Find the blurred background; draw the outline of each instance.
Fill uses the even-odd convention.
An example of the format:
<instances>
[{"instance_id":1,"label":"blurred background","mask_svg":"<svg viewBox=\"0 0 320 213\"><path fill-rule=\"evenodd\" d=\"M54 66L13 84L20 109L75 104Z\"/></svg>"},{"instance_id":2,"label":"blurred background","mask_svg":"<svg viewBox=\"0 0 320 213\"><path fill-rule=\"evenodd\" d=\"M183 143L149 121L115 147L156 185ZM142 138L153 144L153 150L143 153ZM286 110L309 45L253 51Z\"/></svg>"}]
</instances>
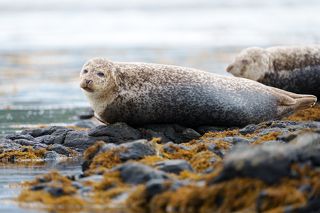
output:
<instances>
[{"instance_id":1,"label":"blurred background","mask_svg":"<svg viewBox=\"0 0 320 213\"><path fill-rule=\"evenodd\" d=\"M270 0L266 1L248 0L161 0L156 1L144 0L88 0L0 0L0 130L5 129L4 124L18 128L21 123L67 122L63 113L60 118L57 114L67 111L71 114L79 108L87 107L88 104L78 85L78 78L79 72L84 62L90 58L98 56L106 57L115 61L137 61L173 64L197 68L220 74L227 75L225 67L240 50L249 46L258 46L265 47L275 45L306 44L320 43L320 0Z\"/></svg>"}]
</instances>

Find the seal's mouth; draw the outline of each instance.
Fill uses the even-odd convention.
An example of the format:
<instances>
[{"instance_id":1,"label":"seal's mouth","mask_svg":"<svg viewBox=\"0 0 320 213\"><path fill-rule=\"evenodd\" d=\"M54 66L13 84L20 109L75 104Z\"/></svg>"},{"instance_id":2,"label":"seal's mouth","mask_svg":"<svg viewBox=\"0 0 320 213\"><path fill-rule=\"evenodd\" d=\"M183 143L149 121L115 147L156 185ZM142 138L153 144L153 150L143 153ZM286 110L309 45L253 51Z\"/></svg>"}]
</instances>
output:
<instances>
[{"instance_id":1,"label":"seal's mouth","mask_svg":"<svg viewBox=\"0 0 320 213\"><path fill-rule=\"evenodd\" d=\"M94 90L92 88L88 87L80 87L83 89L88 92L94 92Z\"/></svg>"},{"instance_id":2,"label":"seal's mouth","mask_svg":"<svg viewBox=\"0 0 320 213\"><path fill-rule=\"evenodd\" d=\"M94 92L94 91L92 87L92 82L93 84L92 80L85 80L81 82L80 85L81 88L88 92Z\"/></svg>"}]
</instances>

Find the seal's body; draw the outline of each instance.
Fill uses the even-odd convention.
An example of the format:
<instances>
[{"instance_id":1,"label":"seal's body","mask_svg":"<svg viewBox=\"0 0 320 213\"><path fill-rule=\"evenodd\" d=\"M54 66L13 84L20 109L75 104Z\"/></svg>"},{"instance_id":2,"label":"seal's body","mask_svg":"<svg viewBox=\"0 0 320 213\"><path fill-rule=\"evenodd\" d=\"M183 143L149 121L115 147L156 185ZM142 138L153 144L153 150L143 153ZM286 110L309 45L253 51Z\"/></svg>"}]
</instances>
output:
<instances>
[{"instance_id":1,"label":"seal's body","mask_svg":"<svg viewBox=\"0 0 320 213\"><path fill-rule=\"evenodd\" d=\"M304 46L274 47L265 49L259 48L249 48L242 51L236 58L232 64L227 67L227 71L238 77L242 77L257 81L267 85L298 93L311 94L318 96L320 96L320 45L313 46Z\"/></svg>"},{"instance_id":2,"label":"seal's body","mask_svg":"<svg viewBox=\"0 0 320 213\"><path fill-rule=\"evenodd\" d=\"M81 86L84 90L98 118L105 123L125 122L134 126L151 123L176 123L187 126L213 125L224 126L239 126L282 117L291 113L297 109L311 106L315 103L316 97L308 95L298 95L267 86L247 79L221 76L199 70L169 65L165 65L141 63L117 63L102 59L92 59L84 65L81 75Z\"/></svg>"}]
</instances>

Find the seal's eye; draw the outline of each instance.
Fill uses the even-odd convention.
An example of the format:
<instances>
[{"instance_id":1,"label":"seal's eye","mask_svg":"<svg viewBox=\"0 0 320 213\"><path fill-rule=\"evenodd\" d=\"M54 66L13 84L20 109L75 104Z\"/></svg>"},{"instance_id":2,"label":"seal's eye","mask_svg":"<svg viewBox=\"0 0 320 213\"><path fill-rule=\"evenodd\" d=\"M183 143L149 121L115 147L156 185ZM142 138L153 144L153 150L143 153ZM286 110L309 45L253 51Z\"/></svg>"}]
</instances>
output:
<instances>
[{"instance_id":1,"label":"seal's eye","mask_svg":"<svg viewBox=\"0 0 320 213\"><path fill-rule=\"evenodd\" d=\"M104 77L105 76L103 72L99 72L96 74L100 77Z\"/></svg>"},{"instance_id":2,"label":"seal's eye","mask_svg":"<svg viewBox=\"0 0 320 213\"><path fill-rule=\"evenodd\" d=\"M88 73L88 70L84 69L86 70L83 70L84 75L85 74Z\"/></svg>"}]
</instances>

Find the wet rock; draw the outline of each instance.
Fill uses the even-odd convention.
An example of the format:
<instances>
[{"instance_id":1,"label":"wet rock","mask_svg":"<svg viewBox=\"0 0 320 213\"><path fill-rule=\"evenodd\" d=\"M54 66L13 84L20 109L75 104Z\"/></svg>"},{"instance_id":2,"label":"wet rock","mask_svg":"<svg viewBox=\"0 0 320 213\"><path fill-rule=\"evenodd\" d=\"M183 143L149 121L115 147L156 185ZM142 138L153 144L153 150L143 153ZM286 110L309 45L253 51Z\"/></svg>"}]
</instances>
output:
<instances>
[{"instance_id":1,"label":"wet rock","mask_svg":"<svg viewBox=\"0 0 320 213\"><path fill-rule=\"evenodd\" d=\"M83 131L72 131L68 132L65 138L63 145L74 149L77 151L82 152L90 146L94 144L98 139L91 137L88 136L87 132Z\"/></svg>"},{"instance_id":2,"label":"wet rock","mask_svg":"<svg viewBox=\"0 0 320 213\"><path fill-rule=\"evenodd\" d=\"M176 124L149 124L151 125L146 125L140 128L141 131L143 135L143 138L145 138L149 140L153 138L154 137L161 137L163 143L170 141L172 141L176 143L180 143L187 142L194 139L198 139L201 135L193 129L184 127Z\"/></svg>"},{"instance_id":3,"label":"wet rock","mask_svg":"<svg viewBox=\"0 0 320 213\"><path fill-rule=\"evenodd\" d=\"M258 128L258 126L254 124L249 124L251 125L248 125L243 128L239 130L239 133L243 135L250 134L254 133Z\"/></svg>"},{"instance_id":4,"label":"wet rock","mask_svg":"<svg viewBox=\"0 0 320 213\"><path fill-rule=\"evenodd\" d=\"M143 139L141 140L139 140L128 143L121 145L121 147L125 148L119 153L119 157L121 161L134 160L140 159L144 157L145 156L154 155L156 154L156 150L154 144Z\"/></svg>"},{"instance_id":5,"label":"wet rock","mask_svg":"<svg viewBox=\"0 0 320 213\"><path fill-rule=\"evenodd\" d=\"M208 126L201 126L196 128L195 127L195 131L196 131L201 134L203 135L204 134L210 132L221 132L226 130L227 128L222 127Z\"/></svg>"},{"instance_id":6,"label":"wet rock","mask_svg":"<svg viewBox=\"0 0 320 213\"><path fill-rule=\"evenodd\" d=\"M54 151L59 154L67 156L71 155L70 154L70 150L66 147L60 144L53 144L49 146L48 149L50 151Z\"/></svg>"},{"instance_id":7,"label":"wet rock","mask_svg":"<svg viewBox=\"0 0 320 213\"><path fill-rule=\"evenodd\" d=\"M226 137L222 139L223 141L231 143L235 145L238 144L249 144L254 141L251 139L247 139L242 137L236 136L233 137Z\"/></svg>"},{"instance_id":8,"label":"wet rock","mask_svg":"<svg viewBox=\"0 0 320 213\"><path fill-rule=\"evenodd\" d=\"M34 139L34 137L30 135L16 134L12 134L10 135L6 135L5 138L8 139L13 140L17 140L21 139L24 140L33 141Z\"/></svg>"},{"instance_id":9,"label":"wet rock","mask_svg":"<svg viewBox=\"0 0 320 213\"><path fill-rule=\"evenodd\" d=\"M53 144L55 139L53 136L49 135L42 135L44 136L40 136L35 139L38 143L40 143L48 145Z\"/></svg>"},{"instance_id":10,"label":"wet rock","mask_svg":"<svg viewBox=\"0 0 320 213\"><path fill-rule=\"evenodd\" d=\"M102 125L98 126L90 130L88 133L89 136L92 137L98 138L108 143L112 143L119 144L134 140L141 139L141 135L139 131L131 127L124 123L114 123L116 124Z\"/></svg>"},{"instance_id":11,"label":"wet rock","mask_svg":"<svg viewBox=\"0 0 320 213\"><path fill-rule=\"evenodd\" d=\"M156 195L161 193L167 190L168 188L169 187L164 184L166 182L162 179L157 179L155 180L151 180L146 183L146 193L147 199L150 199Z\"/></svg>"},{"instance_id":12,"label":"wet rock","mask_svg":"<svg viewBox=\"0 0 320 213\"><path fill-rule=\"evenodd\" d=\"M310 162L312 166L320 166L320 134L318 133L306 132L290 143L282 144L274 143L266 145L254 146L255 147L243 146L237 147L226 156L224 162L224 167L219 177L218 177L212 182L218 182L237 177L248 177L260 179L268 183L272 184L278 181L283 177L292 177L291 166L294 163L301 163Z\"/></svg>"},{"instance_id":13,"label":"wet rock","mask_svg":"<svg viewBox=\"0 0 320 213\"><path fill-rule=\"evenodd\" d=\"M35 145L36 142L35 141L31 141L26 139L16 139L14 142L23 146L31 146Z\"/></svg>"},{"instance_id":14,"label":"wet rock","mask_svg":"<svg viewBox=\"0 0 320 213\"><path fill-rule=\"evenodd\" d=\"M222 158L224 157L225 153L225 152L226 151L222 150L214 144L208 144L207 147L208 150L221 157Z\"/></svg>"},{"instance_id":15,"label":"wet rock","mask_svg":"<svg viewBox=\"0 0 320 213\"><path fill-rule=\"evenodd\" d=\"M165 161L157 162L155 165L156 168L165 172L171 173L178 174L182 171L186 170L189 171L193 171L193 170L190 164L185 160L167 160Z\"/></svg>"},{"instance_id":16,"label":"wet rock","mask_svg":"<svg viewBox=\"0 0 320 213\"><path fill-rule=\"evenodd\" d=\"M113 170L121 172L120 173L120 175L122 179L125 183L134 184L138 184L145 183L151 180L162 180L169 179L169 175L168 177L167 174L162 171L157 170L143 164L137 163L125 163L114 168Z\"/></svg>"},{"instance_id":17,"label":"wet rock","mask_svg":"<svg viewBox=\"0 0 320 213\"><path fill-rule=\"evenodd\" d=\"M45 153L44 156L44 160L47 161L55 161L59 159L60 157L60 156L57 152L53 151L49 151Z\"/></svg>"},{"instance_id":18,"label":"wet rock","mask_svg":"<svg viewBox=\"0 0 320 213\"><path fill-rule=\"evenodd\" d=\"M54 132L58 130L64 129L68 129L68 128L56 126L50 126L52 127L43 128L31 129L22 131L21 134L26 135L30 135L34 137L38 137L46 135L50 135Z\"/></svg>"},{"instance_id":19,"label":"wet rock","mask_svg":"<svg viewBox=\"0 0 320 213\"><path fill-rule=\"evenodd\" d=\"M14 142L12 140L3 138L4 139L0 139L0 154L1 152L12 151L16 151L20 149L21 149L21 145Z\"/></svg>"},{"instance_id":20,"label":"wet rock","mask_svg":"<svg viewBox=\"0 0 320 213\"><path fill-rule=\"evenodd\" d=\"M164 151L168 153L172 153L171 154L175 152L177 151L175 150L181 149L186 150L190 150L190 148L184 145L180 144L176 144L172 142L167 142L169 143L164 144L162 148L163 150Z\"/></svg>"},{"instance_id":21,"label":"wet rock","mask_svg":"<svg viewBox=\"0 0 320 213\"><path fill-rule=\"evenodd\" d=\"M267 128L262 130L257 134L260 136L266 135L270 133L279 132L289 132L286 130L282 130L281 128L275 127L273 128Z\"/></svg>"}]
</instances>

